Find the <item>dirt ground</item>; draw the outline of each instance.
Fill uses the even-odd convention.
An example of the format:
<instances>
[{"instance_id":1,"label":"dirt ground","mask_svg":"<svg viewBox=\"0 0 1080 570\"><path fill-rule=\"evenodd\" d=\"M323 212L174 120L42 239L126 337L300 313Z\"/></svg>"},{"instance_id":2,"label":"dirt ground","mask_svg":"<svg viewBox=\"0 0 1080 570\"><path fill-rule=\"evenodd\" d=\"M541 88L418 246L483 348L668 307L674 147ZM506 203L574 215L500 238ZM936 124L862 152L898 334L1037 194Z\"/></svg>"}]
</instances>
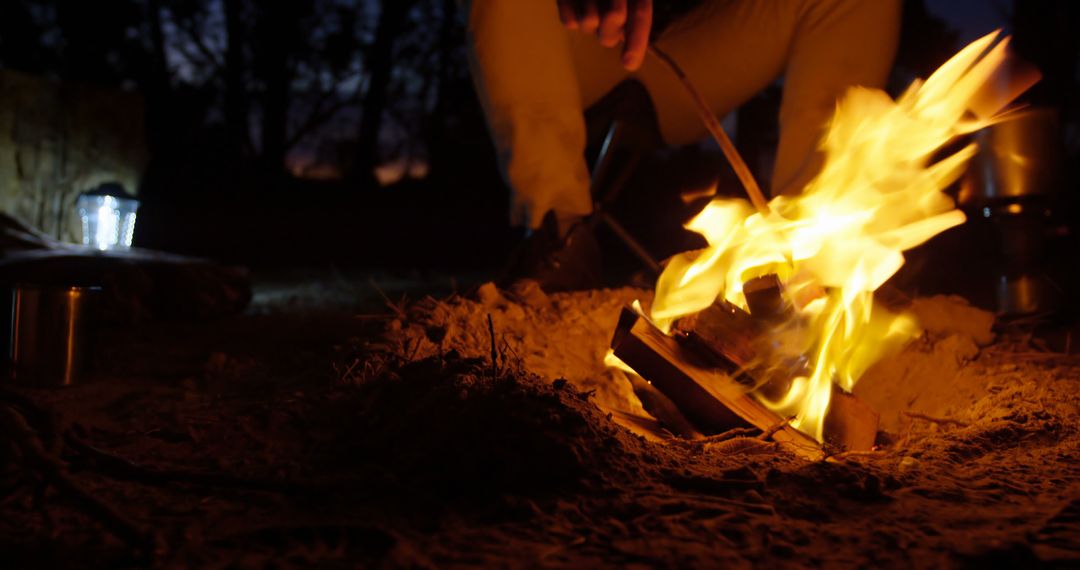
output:
<instances>
[{"instance_id":1,"label":"dirt ground","mask_svg":"<svg viewBox=\"0 0 1080 570\"><path fill-rule=\"evenodd\" d=\"M9 389L3 393L5 442L1 487L0 545L9 567L291 568L296 567L820 567L1076 567L1080 562L1080 358L1072 353L1071 332L1019 323L991 328L988 316L953 298L916 301L928 331L901 354L873 368L855 391L882 414L881 449L808 464L750 432L708 442L646 438L621 427L612 411L641 412L627 377L603 367L602 356L620 306L647 293L630 289L550 296L528 288L502 292L486 286L469 295L429 298L372 309L333 307L268 296L247 315L208 323L153 323L107 331L100 355L101 379L64 390Z\"/></svg>"}]
</instances>

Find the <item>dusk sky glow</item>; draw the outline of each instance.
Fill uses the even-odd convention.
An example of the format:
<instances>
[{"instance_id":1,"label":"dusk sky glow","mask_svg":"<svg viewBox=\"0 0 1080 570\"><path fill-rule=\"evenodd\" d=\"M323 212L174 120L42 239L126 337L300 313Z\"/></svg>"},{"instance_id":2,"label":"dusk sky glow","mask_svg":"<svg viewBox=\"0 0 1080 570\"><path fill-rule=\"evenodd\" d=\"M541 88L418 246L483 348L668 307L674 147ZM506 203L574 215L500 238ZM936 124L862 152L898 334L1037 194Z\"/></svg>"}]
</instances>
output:
<instances>
[{"instance_id":1,"label":"dusk sky glow","mask_svg":"<svg viewBox=\"0 0 1080 570\"><path fill-rule=\"evenodd\" d=\"M1008 18L1012 8L1012 0L926 0L927 7L930 12L943 18L953 27L960 31L959 44L965 44L998 28L1008 27Z\"/></svg>"},{"instance_id":2,"label":"dusk sky glow","mask_svg":"<svg viewBox=\"0 0 1080 570\"><path fill-rule=\"evenodd\" d=\"M962 45L995 29L1004 28L1008 31L1008 18L1012 8L1012 0L925 0L929 12L942 18L959 33L958 45ZM194 49L188 36L173 23L168 13L165 19L166 34L168 39L168 57L170 66L186 81L198 83L207 80L211 71L207 66L206 54ZM225 45L224 12L220 0L211 0L206 25L205 46L219 61L224 57ZM290 153L289 161L294 171L302 170L314 160L315 149L306 144L301 144ZM344 113L321 130L321 135L328 135L332 131L335 136L345 136L352 132L352 128L342 124L357 121L356 113L350 111ZM379 5L371 0L336 0L343 5L360 5L368 15L367 19L373 21ZM344 98L361 86L358 80L340 82L337 88ZM358 60L356 79L362 75L362 65ZM387 126L393 128L393 122Z\"/></svg>"}]
</instances>

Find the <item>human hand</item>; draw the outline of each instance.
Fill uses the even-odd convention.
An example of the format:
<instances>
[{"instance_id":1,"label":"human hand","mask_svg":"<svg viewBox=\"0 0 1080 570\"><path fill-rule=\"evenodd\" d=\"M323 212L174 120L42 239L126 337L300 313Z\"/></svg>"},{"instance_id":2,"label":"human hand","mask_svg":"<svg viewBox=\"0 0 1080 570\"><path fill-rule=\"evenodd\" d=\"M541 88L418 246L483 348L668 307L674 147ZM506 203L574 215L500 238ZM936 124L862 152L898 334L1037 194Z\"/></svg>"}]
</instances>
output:
<instances>
[{"instance_id":1,"label":"human hand","mask_svg":"<svg viewBox=\"0 0 1080 570\"><path fill-rule=\"evenodd\" d=\"M622 63L625 68L632 71L640 67L644 59L648 44L653 18L653 0L557 0L561 20L567 28L597 35L602 46L614 47L623 41Z\"/></svg>"}]
</instances>

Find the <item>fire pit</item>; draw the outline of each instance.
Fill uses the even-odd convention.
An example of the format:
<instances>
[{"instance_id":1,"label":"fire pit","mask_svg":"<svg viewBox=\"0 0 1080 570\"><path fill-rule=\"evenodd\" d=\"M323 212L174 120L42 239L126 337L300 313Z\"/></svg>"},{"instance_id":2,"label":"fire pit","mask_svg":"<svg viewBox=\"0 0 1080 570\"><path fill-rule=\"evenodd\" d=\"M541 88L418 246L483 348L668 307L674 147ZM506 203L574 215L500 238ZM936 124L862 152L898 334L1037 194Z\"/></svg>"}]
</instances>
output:
<instances>
[{"instance_id":1,"label":"fire pit","mask_svg":"<svg viewBox=\"0 0 1080 570\"><path fill-rule=\"evenodd\" d=\"M620 543L615 524L598 543L619 545L620 560L678 560L687 564L796 560L804 564L849 563L931 564L1076 560L1076 525L1054 526L1072 518L1078 500L1072 486L1024 539L962 538L954 529L1023 508L1008 495L1022 496L1041 484L1019 456L1026 440L1047 470L1072 480L1076 471L1049 456L1075 459L1075 396L1058 403L1031 395L1057 393L1075 383L1071 354L1037 347L1021 326L994 328L994 317L957 297L908 298L893 290L886 304L874 295L902 265L904 251L965 220L942 190L961 175L971 147L931 163L930 157L952 139L991 123L1013 94L987 93L1005 52L992 35L973 44L924 83L918 83L896 103L875 92L857 91L841 106L825 144L825 170L803 196L753 206L741 201L716 201L687 227L706 236L710 247L671 259L654 292L629 290L549 295L526 283L506 292L485 284L473 296L420 302L391 323L386 338L391 351L405 360L469 357L490 361L493 376L535 373L555 386L570 386L651 447L611 442L626 455L601 453L613 473L641 469L641 481L613 492L649 494L654 485L695 490L669 498L693 503L682 511L661 498L644 509L643 519L662 518L668 508L690 517L708 505L689 499L695 492L722 496L726 516L763 531L759 555L746 556L746 527L715 520L673 540L687 525L655 523L629 532L635 539ZM836 545L868 541L893 553L871 562ZM554 554L561 563L581 563L589 558L586 539ZM677 543L673 557L658 557L642 544ZM548 525L564 524L571 513L535 514ZM882 539L868 539L861 528L872 519ZM616 499L601 506L589 513L618 511L623 500ZM766 494L783 502L757 501ZM733 492L743 482L752 489Z\"/></svg>"},{"instance_id":2,"label":"fire pit","mask_svg":"<svg viewBox=\"0 0 1080 570\"><path fill-rule=\"evenodd\" d=\"M441 419L452 410L481 406L486 383L519 383L536 373L540 384L583 395L608 417L554 427L547 422L577 417L576 408L557 405L536 417L531 403L501 404L510 413L533 417L532 427L505 428L504 419L494 419L476 434L441 440L451 449L483 449L514 464L520 452L531 455L527 462L550 483L562 469L563 454L535 464L536 453L547 457L551 448L503 443L519 429L544 434L592 466L579 470L585 496L563 489L556 492L555 507L542 507L511 528L537 540L551 528L565 529L567 543L588 535L586 543L552 551L552 563L585 564L595 555L610 560L680 561L684 564L801 561L806 564L867 562L870 548L879 564L982 562L999 556L1013 561L1062 560L1072 555L1051 544L1071 544L1075 526L1060 526L1077 499L1074 491L1047 482L1069 478L1080 442L1075 435L1079 358L1043 345L1021 326L993 330L994 316L956 297L915 298L906 307L923 328L920 337L868 368L852 394L880 416L874 450L848 451L820 443L788 425L718 425L706 435L697 426L659 420L674 409L690 417L693 413L632 373L602 365L612 331L626 328L619 315L631 317L640 334L648 321L623 307L638 298L646 308L652 300L650 291L628 289L547 295L535 289L500 291L487 285L473 296L421 300L389 324L381 349L435 369L461 358L482 362L465 398L433 405L431 430L458 432L457 422ZM675 338L647 328L640 345L668 347L679 356L661 365L716 376L718 370ZM601 432L614 422L639 437L637 442L610 434L584 444L580 434ZM383 413L397 415L428 399L419 390ZM469 547L467 542L444 543L436 539L441 557ZM491 334L494 329L499 368L496 380L490 368ZM741 386L731 397L763 409ZM362 385L381 382L357 372L351 380ZM607 518L635 517L625 530ZM491 537L494 530L475 528L469 532ZM494 490L513 483L485 480ZM885 548L902 535L904 547ZM750 537L768 532L768 544ZM782 439L800 442L805 453ZM1047 510L1025 511L1038 503ZM656 551L657 540L671 545Z\"/></svg>"},{"instance_id":3,"label":"fire pit","mask_svg":"<svg viewBox=\"0 0 1080 570\"><path fill-rule=\"evenodd\" d=\"M747 186L753 205L739 200L716 200L686 226L708 239L708 248L675 257L660 276L650 311L626 314L613 341L614 357L657 386L698 426L714 431L735 427L736 418L765 431L794 452L812 459L824 456L811 441L836 444L843 451L867 451L874 445L877 416L848 394L868 368L918 335L916 322L875 302L874 293L904 265L903 252L966 219L942 190L958 179L974 151L973 145L932 162L933 154L953 139L993 123L1005 105L1028 85L1023 82L1003 92L997 87L1008 41L995 45L996 33L972 43L923 83L917 82L896 103L880 92L853 89L839 105L822 146L824 166L799 196L763 203L752 183ZM680 351L673 339L682 339L711 362L697 364L689 351Z\"/></svg>"}]
</instances>

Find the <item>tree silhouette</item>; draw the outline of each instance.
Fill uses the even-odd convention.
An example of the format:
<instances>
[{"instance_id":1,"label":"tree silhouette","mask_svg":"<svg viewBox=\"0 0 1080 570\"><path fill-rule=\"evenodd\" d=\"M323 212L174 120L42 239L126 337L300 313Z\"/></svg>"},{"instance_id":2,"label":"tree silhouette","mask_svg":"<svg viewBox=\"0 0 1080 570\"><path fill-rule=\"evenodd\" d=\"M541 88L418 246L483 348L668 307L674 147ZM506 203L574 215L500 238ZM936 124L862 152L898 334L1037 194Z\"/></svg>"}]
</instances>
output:
<instances>
[{"instance_id":1,"label":"tree silhouette","mask_svg":"<svg viewBox=\"0 0 1080 570\"><path fill-rule=\"evenodd\" d=\"M192 175L193 171L218 172L232 180L248 171L265 180L281 176L293 155L335 163L334 168L352 173L355 185L372 185L372 171L386 160L435 160L451 143L447 133L462 117L481 125L464 62L463 33L454 0L313 0L306 2L261 2L254 0L8 0L0 4L0 66L68 80L139 90L146 100L147 141L156 163L172 164L163 180ZM478 139L484 136L480 128L471 131Z\"/></svg>"}]
</instances>

